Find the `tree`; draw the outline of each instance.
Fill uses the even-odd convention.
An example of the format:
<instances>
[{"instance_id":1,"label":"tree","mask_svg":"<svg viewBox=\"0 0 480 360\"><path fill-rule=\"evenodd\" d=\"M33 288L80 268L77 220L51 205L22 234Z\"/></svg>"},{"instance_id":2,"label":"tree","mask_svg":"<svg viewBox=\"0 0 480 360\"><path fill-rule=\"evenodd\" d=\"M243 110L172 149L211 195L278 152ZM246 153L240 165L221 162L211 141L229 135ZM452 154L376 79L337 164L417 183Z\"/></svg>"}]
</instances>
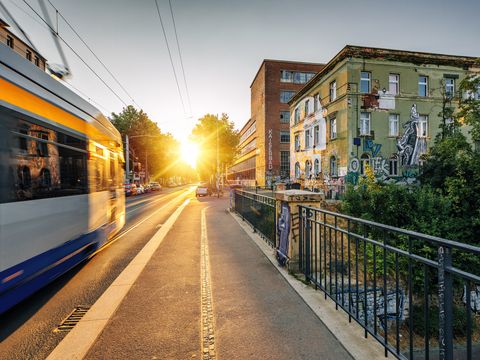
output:
<instances>
[{"instance_id":1,"label":"tree","mask_svg":"<svg viewBox=\"0 0 480 360\"><path fill-rule=\"evenodd\" d=\"M130 146L138 160L144 164L148 162L148 172L151 179L167 178L175 175L180 176L187 172L184 165L179 163L180 144L170 133L164 134L155 122L151 120L143 110L139 110L129 105L118 114L112 113L110 121L119 131L124 139L127 134L129 137Z\"/></svg>"},{"instance_id":2,"label":"tree","mask_svg":"<svg viewBox=\"0 0 480 360\"><path fill-rule=\"evenodd\" d=\"M205 180L209 179L216 173L217 161L217 133L218 135L218 161L220 168L219 170L221 173L225 166L231 164L234 158L239 140L239 134L234 128L234 123L230 121L228 115L223 113L219 119L217 115L207 114L200 118L192 131L191 140L198 144L200 149L200 153L197 162L197 169L202 179Z\"/></svg>"},{"instance_id":3,"label":"tree","mask_svg":"<svg viewBox=\"0 0 480 360\"><path fill-rule=\"evenodd\" d=\"M472 139L476 145L478 151L480 140L480 73L475 73L467 76L460 84L460 91L465 95L461 97L459 116L463 121L463 122L471 127L470 132ZM480 59L477 61L480 66Z\"/></svg>"}]
</instances>

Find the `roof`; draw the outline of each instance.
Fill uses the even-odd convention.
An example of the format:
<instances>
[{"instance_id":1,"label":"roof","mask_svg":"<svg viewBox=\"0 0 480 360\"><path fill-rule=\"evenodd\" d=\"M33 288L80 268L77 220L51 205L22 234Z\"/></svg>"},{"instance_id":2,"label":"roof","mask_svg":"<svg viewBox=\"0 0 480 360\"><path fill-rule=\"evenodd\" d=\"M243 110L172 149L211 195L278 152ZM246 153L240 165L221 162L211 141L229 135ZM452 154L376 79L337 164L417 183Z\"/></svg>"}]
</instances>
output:
<instances>
[{"instance_id":1,"label":"roof","mask_svg":"<svg viewBox=\"0 0 480 360\"><path fill-rule=\"evenodd\" d=\"M325 65L322 63L304 62L300 61L296 61L268 59L264 59L261 64L250 86L251 88L264 64L269 63L277 63L294 64L313 65L317 66L321 66Z\"/></svg>"},{"instance_id":2,"label":"roof","mask_svg":"<svg viewBox=\"0 0 480 360\"><path fill-rule=\"evenodd\" d=\"M469 56L449 55L424 52L390 49L347 45L329 61L319 73L318 73L290 100L289 104L292 104L312 88L314 84L330 71L340 62L346 58L379 59L389 61L396 61L412 63L418 65L428 64L454 66L465 68L475 65L477 58Z\"/></svg>"},{"instance_id":3,"label":"roof","mask_svg":"<svg viewBox=\"0 0 480 360\"><path fill-rule=\"evenodd\" d=\"M9 27L9 24L2 19L0 17L0 27L7 28L5 27Z\"/></svg>"}]
</instances>

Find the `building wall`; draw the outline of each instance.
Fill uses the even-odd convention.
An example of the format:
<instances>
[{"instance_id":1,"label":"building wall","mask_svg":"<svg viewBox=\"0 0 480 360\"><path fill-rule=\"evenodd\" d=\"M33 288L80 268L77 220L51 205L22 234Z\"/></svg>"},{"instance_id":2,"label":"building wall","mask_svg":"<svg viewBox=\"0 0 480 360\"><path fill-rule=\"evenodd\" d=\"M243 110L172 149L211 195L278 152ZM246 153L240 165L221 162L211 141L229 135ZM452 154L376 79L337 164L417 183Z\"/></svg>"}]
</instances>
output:
<instances>
[{"instance_id":1,"label":"building wall","mask_svg":"<svg viewBox=\"0 0 480 360\"><path fill-rule=\"evenodd\" d=\"M415 148L425 152L434 140L442 120L439 114L442 110L444 82L445 76L455 78L455 90L458 96L458 86L468 72L461 66L453 66L426 64L418 64L390 60L353 58L346 58L338 63L333 69L326 74L301 97L291 104L292 121L291 126L291 174L292 180L301 182L305 187L325 187L342 185L349 182L356 184L361 173L356 167L360 165L362 156L368 156L376 177L387 181L407 183L415 182L422 156L412 157L413 163L402 163L402 155L407 154L399 150L399 143L406 139L404 135L411 125L412 108L415 104L418 115L428 117L427 135L425 139L416 137ZM296 107L303 108L305 100L320 94L322 116L326 120L326 149L310 149L294 152L294 134L301 134L301 148L304 149L304 132L309 122L302 117L298 124L294 124L294 114ZM319 156L322 162L321 173L311 179L305 179L305 161ZM360 92L360 71L366 71L371 73L370 91L367 95ZM359 133L361 112L370 113L370 135L364 136ZM399 95L394 95L389 93L389 74L399 74ZM418 96L419 75L428 76L428 97ZM389 118L390 114L399 114L398 134L391 136L389 132ZM334 79L337 84L337 100L329 102L329 85ZM329 120L333 117L337 118L337 139L330 139L330 125ZM337 158L338 176L331 176L330 159L333 155ZM390 161L393 157L397 157L398 174L391 174ZM302 177L295 177L294 165L298 161L300 165ZM453 99L452 105L457 106L458 97Z\"/></svg>"},{"instance_id":2,"label":"building wall","mask_svg":"<svg viewBox=\"0 0 480 360\"><path fill-rule=\"evenodd\" d=\"M38 54L37 52L27 45L21 40L7 29L5 23L0 21L0 42L7 44L7 37L10 36L14 39L14 46L12 50L14 51L24 58L28 57L27 56L27 50L31 52L31 60L32 64L35 64L35 56L37 56L39 61L38 67L45 71L45 65L46 67L45 59Z\"/></svg>"}]
</instances>

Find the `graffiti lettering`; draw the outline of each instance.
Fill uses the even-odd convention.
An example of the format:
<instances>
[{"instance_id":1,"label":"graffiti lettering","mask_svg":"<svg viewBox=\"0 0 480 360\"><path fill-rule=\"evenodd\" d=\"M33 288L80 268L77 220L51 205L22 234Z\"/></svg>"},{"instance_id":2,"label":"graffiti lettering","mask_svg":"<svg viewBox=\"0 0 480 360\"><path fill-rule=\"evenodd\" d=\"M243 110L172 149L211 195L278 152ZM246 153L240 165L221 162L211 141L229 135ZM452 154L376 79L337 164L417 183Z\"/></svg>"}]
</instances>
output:
<instances>
[{"instance_id":1,"label":"graffiti lettering","mask_svg":"<svg viewBox=\"0 0 480 360\"><path fill-rule=\"evenodd\" d=\"M365 139L363 145L363 150L366 151L371 151L373 157L377 157L381 149L382 145L377 143L374 143L373 140L369 139Z\"/></svg>"}]
</instances>

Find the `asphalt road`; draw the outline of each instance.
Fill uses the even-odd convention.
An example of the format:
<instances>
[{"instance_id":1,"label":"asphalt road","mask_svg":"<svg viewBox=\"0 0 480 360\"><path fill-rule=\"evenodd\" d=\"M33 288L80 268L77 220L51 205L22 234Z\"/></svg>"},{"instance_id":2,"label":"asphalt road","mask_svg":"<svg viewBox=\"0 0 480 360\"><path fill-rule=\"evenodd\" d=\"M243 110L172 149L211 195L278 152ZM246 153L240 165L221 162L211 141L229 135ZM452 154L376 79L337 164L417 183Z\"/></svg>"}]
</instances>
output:
<instances>
[{"instance_id":1,"label":"asphalt road","mask_svg":"<svg viewBox=\"0 0 480 360\"><path fill-rule=\"evenodd\" d=\"M179 188L165 189L160 192L141 195L127 199L126 218L126 224L122 231L114 238L110 244L90 259L84 262L9 311L0 316L0 359L44 359L67 334L63 332L54 332L54 330L71 312L78 305L92 305L165 221L188 195L190 187L185 186Z\"/></svg>"}]
</instances>

